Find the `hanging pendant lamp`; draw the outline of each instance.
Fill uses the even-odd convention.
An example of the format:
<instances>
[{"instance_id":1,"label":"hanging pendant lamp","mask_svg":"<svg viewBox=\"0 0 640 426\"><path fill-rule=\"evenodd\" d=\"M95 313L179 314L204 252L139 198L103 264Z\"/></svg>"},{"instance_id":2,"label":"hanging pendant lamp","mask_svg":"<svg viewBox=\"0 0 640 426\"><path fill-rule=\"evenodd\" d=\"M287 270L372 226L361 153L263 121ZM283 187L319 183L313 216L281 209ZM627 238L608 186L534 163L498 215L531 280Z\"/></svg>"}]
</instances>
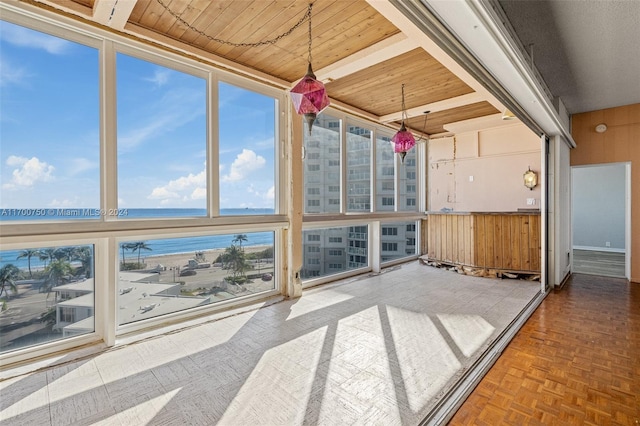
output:
<instances>
[{"instance_id":1,"label":"hanging pendant lamp","mask_svg":"<svg viewBox=\"0 0 640 426\"><path fill-rule=\"evenodd\" d=\"M308 127L309 134L311 134L313 123L320 112L329 106L330 102L323 83L317 80L312 69L311 43L312 45L311 24L311 14L312 4L309 4L309 30L308 53L308 67L307 72L301 80L291 89L290 94L293 105L297 113L303 115Z\"/></svg>"},{"instance_id":2,"label":"hanging pendant lamp","mask_svg":"<svg viewBox=\"0 0 640 426\"><path fill-rule=\"evenodd\" d=\"M404 121L406 117L406 112L404 96L404 84L402 84L402 121L401 126L398 132L392 137L392 141L394 144L394 152L400 154L401 162L404 163L404 159L408 151L415 146L416 142L413 134L406 129Z\"/></svg>"}]
</instances>

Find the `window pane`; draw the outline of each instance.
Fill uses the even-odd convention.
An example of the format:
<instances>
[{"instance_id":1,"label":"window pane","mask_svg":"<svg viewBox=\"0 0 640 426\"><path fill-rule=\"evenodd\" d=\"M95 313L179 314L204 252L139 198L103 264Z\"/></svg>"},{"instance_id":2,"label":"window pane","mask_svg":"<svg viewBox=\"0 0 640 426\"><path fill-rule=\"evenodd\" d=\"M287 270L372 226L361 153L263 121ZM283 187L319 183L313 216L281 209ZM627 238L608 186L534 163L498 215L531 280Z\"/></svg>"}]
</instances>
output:
<instances>
[{"instance_id":1,"label":"window pane","mask_svg":"<svg viewBox=\"0 0 640 426\"><path fill-rule=\"evenodd\" d=\"M100 207L99 164L99 105L98 50L0 20L0 48L3 74L0 78L0 109L2 116L2 136L0 140L0 195L1 221L98 218L94 215L73 214L83 209L94 210Z\"/></svg>"},{"instance_id":2,"label":"window pane","mask_svg":"<svg viewBox=\"0 0 640 426\"><path fill-rule=\"evenodd\" d=\"M326 114L321 114L314 124L311 136L305 131L304 183L305 187L305 213L333 213L340 212L340 126L341 120Z\"/></svg>"},{"instance_id":3,"label":"window pane","mask_svg":"<svg viewBox=\"0 0 640 426\"><path fill-rule=\"evenodd\" d=\"M130 215L132 209L164 209L162 216L206 216L206 83L204 79L123 54L117 54L118 205L124 218ZM137 210L137 216L146 216L145 211Z\"/></svg>"},{"instance_id":4,"label":"window pane","mask_svg":"<svg viewBox=\"0 0 640 426\"><path fill-rule=\"evenodd\" d=\"M317 229L303 231L303 267L301 273L302 279L321 277L368 266L368 225L341 227Z\"/></svg>"},{"instance_id":5,"label":"window pane","mask_svg":"<svg viewBox=\"0 0 640 426\"><path fill-rule=\"evenodd\" d=\"M275 160L276 120L277 103L274 98L225 83L219 83L219 141L220 215L253 214L273 214L275 210L275 185L276 165Z\"/></svg>"},{"instance_id":6,"label":"window pane","mask_svg":"<svg viewBox=\"0 0 640 426\"><path fill-rule=\"evenodd\" d=\"M94 249L91 245L60 247L37 247L19 250L0 250L0 301L2 313L0 317L0 353L88 333L94 332Z\"/></svg>"},{"instance_id":7,"label":"window pane","mask_svg":"<svg viewBox=\"0 0 640 426\"><path fill-rule=\"evenodd\" d=\"M274 232L252 233L122 242L119 247L120 267L118 287L119 325L126 324L221 301L275 289L274 268Z\"/></svg>"},{"instance_id":8,"label":"window pane","mask_svg":"<svg viewBox=\"0 0 640 426\"><path fill-rule=\"evenodd\" d=\"M414 255L416 254L416 221L408 222L386 223L381 224L381 263Z\"/></svg>"},{"instance_id":9,"label":"window pane","mask_svg":"<svg viewBox=\"0 0 640 426\"><path fill-rule=\"evenodd\" d=\"M400 164L398 173L400 178L399 181L399 199L398 210L403 211L417 211L418 207L417 199L416 184L417 181L416 176L416 149L414 148L408 152L404 160L404 164Z\"/></svg>"},{"instance_id":10,"label":"window pane","mask_svg":"<svg viewBox=\"0 0 640 426\"><path fill-rule=\"evenodd\" d=\"M395 157L393 145L390 138L385 136L377 136L376 143L376 199L377 197L376 208L377 211L395 211L395 172L394 168L395 162Z\"/></svg>"},{"instance_id":11,"label":"window pane","mask_svg":"<svg viewBox=\"0 0 640 426\"><path fill-rule=\"evenodd\" d=\"M352 212L369 212L371 209L370 181L371 155L371 130L356 126L349 126L347 135L347 211Z\"/></svg>"}]
</instances>

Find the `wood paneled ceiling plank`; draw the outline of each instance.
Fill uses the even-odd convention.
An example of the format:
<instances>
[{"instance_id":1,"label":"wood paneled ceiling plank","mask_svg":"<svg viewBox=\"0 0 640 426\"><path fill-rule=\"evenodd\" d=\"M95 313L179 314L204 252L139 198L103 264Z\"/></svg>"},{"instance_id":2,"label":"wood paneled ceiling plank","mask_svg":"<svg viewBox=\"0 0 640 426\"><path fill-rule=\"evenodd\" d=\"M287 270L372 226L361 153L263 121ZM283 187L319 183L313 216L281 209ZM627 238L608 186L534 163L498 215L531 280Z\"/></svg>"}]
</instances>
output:
<instances>
[{"instance_id":1,"label":"wood paneled ceiling plank","mask_svg":"<svg viewBox=\"0 0 640 426\"><path fill-rule=\"evenodd\" d=\"M227 9L228 5L215 2L203 6L202 12L192 21L188 22L189 26L188 27L180 23L179 30L183 33L179 36L181 40L187 42L191 41L192 44L205 50L210 41L208 37L202 34L210 35L209 28L213 25L224 26L226 23L223 18Z\"/></svg>"},{"instance_id":2,"label":"wood paneled ceiling plank","mask_svg":"<svg viewBox=\"0 0 640 426\"><path fill-rule=\"evenodd\" d=\"M274 45L267 45L259 47L236 47L224 45L212 41L204 48L219 55L223 52L229 52L221 56L229 57L233 56L238 62L267 73L282 78L282 76L275 72L269 62L274 60L278 66L282 63L288 64L292 68L290 61L298 59L282 48L291 40L293 36L288 36ZM268 35L264 37L260 37L258 41L271 38L275 35L284 33L303 17L306 12L306 7L300 8L300 2L289 2L297 7L286 7L287 13L282 16L287 18L288 22L281 19L274 19L270 26L266 23L261 26L263 33ZM307 32L304 24L292 33L302 32L305 36ZM303 63L303 59L299 58L300 62ZM281 2L286 6L287 2ZM284 10L281 8L277 8L275 9ZM255 40L246 40L252 42Z\"/></svg>"},{"instance_id":3,"label":"wood paneled ceiling plank","mask_svg":"<svg viewBox=\"0 0 640 426\"><path fill-rule=\"evenodd\" d=\"M216 3L206 2L204 3L197 3L192 12L188 14L189 19L183 16L181 17L188 23L188 27L179 23L179 28L182 33L179 39L187 43L203 47L208 44L209 39L200 33L217 36L218 31L223 30L230 26L237 17L237 13L242 13L242 8L237 4L232 4L221 10L215 7ZM216 34L209 34L209 28L215 28ZM228 15L229 19L225 19ZM217 14L219 11L223 12Z\"/></svg>"},{"instance_id":4,"label":"wood paneled ceiling plank","mask_svg":"<svg viewBox=\"0 0 640 426\"><path fill-rule=\"evenodd\" d=\"M251 43L259 41L251 36L257 26L254 22L263 22L263 15L268 14L269 9L273 2L269 1L254 1L250 2L236 2L243 6L242 10L238 12L233 20L221 30L216 27L217 21L212 21L206 33L222 40L234 43ZM241 47L239 48L229 44L218 43L215 52L228 58L234 60L238 55L237 50L254 49L250 47ZM208 41L202 45L208 46Z\"/></svg>"},{"instance_id":5,"label":"wood paneled ceiling plank","mask_svg":"<svg viewBox=\"0 0 640 426\"><path fill-rule=\"evenodd\" d=\"M140 22L141 18L146 12L146 10L152 6L152 3L155 4L155 2L145 1L137 1L135 5L129 18L129 22L138 23Z\"/></svg>"},{"instance_id":6,"label":"wood paneled ceiling plank","mask_svg":"<svg viewBox=\"0 0 640 426\"><path fill-rule=\"evenodd\" d=\"M276 1L270 10L269 16L260 16L261 25L255 26L255 30L251 35L250 41L261 41L271 39L287 31L305 15L307 9L301 9L299 3L293 3L290 1ZM259 61L273 57L274 55L291 54L285 51L283 47L286 43L286 37L273 44L270 44L254 47L250 49L236 48L231 51L229 55L240 62L247 62L252 60ZM302 31L306 32L308 27L305 22L295 32Z\"/></svg>"},{"instance_id":7,"label":"wood paneled ceiling plank","mask_svg":"<svg viewBox=\"0 0 640 426\"><path fill-rule=\"evenodd\" d=\"M322 68L315 71L317 78L325 82L335 80L365 69L378 63L403 54L416 48L416 44L401 33L397 33L350 55L328 66Z\"/></svg>"},{"instance_id":8,"label":"wood paneled ceiling plank","mask_svg":"<svg viewBox=\"0 0 640 426\"><path fill-rule=\"evenodd\" d=\"M406 117L411 118L421 116L428 110L430 114L473 104L483 101L483 97L479 94L475 92L470 93L430 103L407 109L406 113ZM381 122L389 122L401 120L402 116L402 111L398 110L397 112L382 116L379 118Z\"/></svg>"},{"instance_id":9,"label":"wood paneled ceiling plank","mask_svg":"<svg viewBox=\"0 0 640 426\"><path fill-rule=\"evenodd\" d=\"M372 66L368 68L332 82L326 84L329 95L344 102L351 102L359 107L379 116L398 112L401 107L401 85L405 83L405 102L408 109L458 96L473 93L472 89L452 74L438 62L420 48L407 53Z\"/></svg>"},{"instance_id":10,"label":"wood paneled ceiling plank","mask_svg":"<svg viewBox=\"0 0 640 426\"><path fill-rule=\"evenodd\" d=\"M155 1L141 2L137 3L141 5L148 4L137 20L133 20L136 15L137 9L136 7L129 19L129 23L135 23L146 28L155 30L156 25L160 22L164 22L168 21L173 23L176 20L169 14ZM170 6L172 2L167 1Z\"/></svg>"},{"instance_id":11,"label":"wood paneled ceiling plank","mask_svg":"<svg viewBox=\"0 0 640 426\"><path fill-rule=\"evenodd\" d=\"M312 57L314 68L320 68L344 57L349 55L351 51L358 50L367 46L368 32L366 24L360 22L353 24L344 22L351 20L362 19L357 17L367 5L362 1L339 1L335 2L314 2L312 24ZM308 33L306 25L304 31L297 31L284 42L283 48L291 53L293 62L280 61L273 70L274 74L293 82L299 79L302 75L297 69L302 69L302 74L306 70L308 51ZM347 41L347 34L356 33L361 32L361 38L356 37ZM317 6L332 5L332 8L321 9Z\"/></svg>"},{"instance_id":12,"label":"wood paneled ceiling plank","mask_svg":"<svg viewBox=\"0 0 640 426\"><path fill-rule=\"evenodd\" d=\"M242 50L236 49L240 54L235 57L238 61L263 70L284 79L300 78L306 70L307 46L306 42L301 46L293 42L297 37L304 36L306 41L308 24L304 23L288 36L281 39L276 43ZM288 8L286 12L281 14L286 20L273 19L271 25L264 25L256 38L258 40L270 39L277 35L282 34L292 28L294 24L300 20L306 10L302 11L297 8ZM284 22L284 25L278 21Z\"/></svg>"},{"instance_id":13,"label":"wood paneled ceiling plank","mask_svg":"<svg viewBox=\"0 0 640 426\"><path fill-rule=\"evenodd\" d=\"M500 112L486 101L483 101L472 104L428 114L426 128L423 132L425 120L424 116L418 116L405 120L405 125L409 128L417 132L422 132L431 135L449 132L445 127L448 123L463 121L488 116L492 116ZM395 123L399 125L399 121Z\"/></svg>"},{"instance_id":14,"label":"wood paneled ceiling plank","mask_svg":"<svg viewBox=\"0 0 640 426\"><path fill-rule=\"evenodd\" d=\"M504 107L498 99L491 93L467 71L447 54L432 40L421 30L413 24L409 18L407 17L390 2L385 0L365 0L381 14L392 23L403 31L409 37L415 40L431 55L476 92L480 94L498 110L502 110Z\"/></svg>"}]
</instances>

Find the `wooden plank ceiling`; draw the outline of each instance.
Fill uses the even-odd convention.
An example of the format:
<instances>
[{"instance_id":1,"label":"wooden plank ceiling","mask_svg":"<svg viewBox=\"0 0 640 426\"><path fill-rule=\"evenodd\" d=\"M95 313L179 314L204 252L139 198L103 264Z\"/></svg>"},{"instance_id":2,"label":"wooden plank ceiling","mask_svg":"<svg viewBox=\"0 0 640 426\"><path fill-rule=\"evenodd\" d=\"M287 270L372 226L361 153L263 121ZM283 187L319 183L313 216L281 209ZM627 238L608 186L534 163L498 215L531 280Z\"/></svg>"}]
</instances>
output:
<instances>
[{"instance_id":1,"label":"wooden plank ceiling","mask_svg":"<svg viewBox=\"0 0 640 426\"><path fill-rule=\"evenodd\" d=\"M312 18L312 62L316 75L325 82L331 99L380 121L398 126L401 116L401 86L405 83L405 104L408 111L407 127L430 135L447 133L446 124L499 114L500 104L455 67L445 65L435 57L442 58L442 52L433 53L433 45L415 36L416 27L406 30L406 22L393 11L386 0L314 0ZM216 39L237 43L254 43L270 39L286 32L302 19L307 11L308 2L299 0L133 0L125 1L101 0L36 0L36 4L43 4L110 28L184 52L196 52L201 57L226 66L244 74L256 73L262 79L283 87L292 87L306 72L308 53L308 21L304 22L288 35L271 44L253 47L219 43ZM424 112L430 111L425 128Z\"/></svg>"}]
</instances>

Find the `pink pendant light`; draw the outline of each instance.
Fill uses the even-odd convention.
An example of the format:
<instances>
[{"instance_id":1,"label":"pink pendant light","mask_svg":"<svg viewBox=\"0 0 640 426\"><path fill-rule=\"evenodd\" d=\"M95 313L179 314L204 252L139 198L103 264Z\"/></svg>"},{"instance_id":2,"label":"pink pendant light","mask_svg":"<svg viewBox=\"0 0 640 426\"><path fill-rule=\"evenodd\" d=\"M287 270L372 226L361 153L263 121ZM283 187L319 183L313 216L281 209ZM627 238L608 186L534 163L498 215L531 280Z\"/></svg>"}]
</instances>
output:
<instances>
[{"instance_id":1,"label":"pink pendant light","mask_svg":"<svg viewBox=\"0 0 640 426\"><path fill-rule=\"evenodd\" d=\"M402 86L402 121L401 126L398 132L392 137L392 141L394 144L394 152L399 154L403 164L407 152L415 146L416 142L413 134L406 129L404 122L406 116L406 112L404 96L404 83Z\"/></svg>"},{"instance_id":2,"label":"pink pendant light","mask_svg":"<svg viewBox=\"0 0 640 426\"><path fill-rule=\"evenodd\" d=\"M311 64L309 62L307 73L296 85L290 92L292 102L297 113L304 115L306 123L308 124L309 134L311 134L312 127L317 115L328 106L330 102L323 83L315 79Z\"/></svg>"},{"instance_id":3,"label":"pink pendant light","mask_svg":"<svg viewBox=\"0 0 640 426\"><path fill-rule=\"evenodd\" d=\"M329 106L330 102L323 83L317 80L313 72L311 62L311 44L312 40L311 31L311 14L312 4L309 4L309 31L308 54L308 67L307 72L303 78L291 89L290 94L293 105L297 113L303 115L308 126L309 135L311 133L313 123L320 112Z\"/></svg>"}]
</instances>

